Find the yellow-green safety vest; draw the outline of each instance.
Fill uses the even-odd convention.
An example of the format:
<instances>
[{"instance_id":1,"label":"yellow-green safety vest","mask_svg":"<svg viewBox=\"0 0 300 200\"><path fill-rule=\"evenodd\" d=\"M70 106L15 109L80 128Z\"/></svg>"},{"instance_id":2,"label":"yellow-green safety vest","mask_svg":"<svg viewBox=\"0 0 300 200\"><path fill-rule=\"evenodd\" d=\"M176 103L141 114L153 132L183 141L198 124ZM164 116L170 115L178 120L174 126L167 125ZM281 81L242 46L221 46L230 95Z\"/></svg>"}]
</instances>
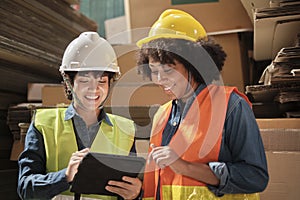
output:
<instances>
[{"instance_id":1,"label":"yellow-green safety vest","mask_svg":"<svg viewBox=\"0 0 300 200\"><path fill-rule=\"evenodd\" d=\"M47 172L55 172L67 167L72 153L78 151L78 148L75 133L72 120L64 120L66 108L50 108L48 109L37 109L34 118L34 124L38 131L39 130L43 137L46 155L46 168ZM113 126L110 125L103 121L90 149L91 152L107 153L121 155L128 155L134 142L135 127L133 121L117 115L107 114ZM117 197L98 195L82 195L87 197L108 200L117 199ZM75 195L68 190L62 193L69 195Z\"/></svg>"}]
</instances>

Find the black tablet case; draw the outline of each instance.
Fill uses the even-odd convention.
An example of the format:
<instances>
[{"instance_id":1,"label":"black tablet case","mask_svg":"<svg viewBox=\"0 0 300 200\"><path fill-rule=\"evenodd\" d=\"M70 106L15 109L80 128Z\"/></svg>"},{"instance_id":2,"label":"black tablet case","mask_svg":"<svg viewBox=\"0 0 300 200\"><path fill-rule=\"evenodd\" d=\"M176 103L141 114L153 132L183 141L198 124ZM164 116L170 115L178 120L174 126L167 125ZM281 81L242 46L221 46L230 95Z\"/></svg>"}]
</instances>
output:
<instances>
[{"instance_id":1,"label":"black tablet case","mask_svg":"<svg viewBox=\"0 0 300 200\"><path fill-rule=\"evenodd\" d=\"M75 176L72 183L71 192L82 194L90 194L111 195L116 196L116 194L110 192L104 189L109 180L115 180L120 181L123 176L137 177L143 170L145 163L145 159L141 157L116 155L97 153L88 153L83 159L78 168L78 171Z\"/></svg>"}]
</instances>

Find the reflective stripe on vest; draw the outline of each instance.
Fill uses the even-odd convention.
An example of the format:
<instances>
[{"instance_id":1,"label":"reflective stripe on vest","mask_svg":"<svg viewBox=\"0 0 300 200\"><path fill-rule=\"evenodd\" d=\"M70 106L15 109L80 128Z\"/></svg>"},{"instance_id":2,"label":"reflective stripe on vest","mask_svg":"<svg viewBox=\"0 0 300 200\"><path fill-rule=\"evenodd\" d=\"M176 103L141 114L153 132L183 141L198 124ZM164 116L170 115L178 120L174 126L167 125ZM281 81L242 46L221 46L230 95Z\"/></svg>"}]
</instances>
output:
<instances>
[{"instance_id":1,"label":"reflective stripe on vest","mask_svg":"<svg viewBox=\"0 0 300 200\"><path fill-rule=\"evenodd\" d=\"M231 94L234 91L240 94L235 88L210 85L201 91L191 106L185 118L184 118L179 126L177 131L171 140L169 146L184 160L190 162L206 163L216 161L218 160L222 137L222 133L225 120L228 102ZM188 198L196 195L197 199L202 196L207 197L207 195L212 196L210 199L218 199L215 195L208 190L204 183L188 177L175 174L168 166L160 170L155 164L153 160L151 163L146 165L144 177L144 199L152 198L156 197L158 180L160 180L160 188L161 200L178 199L188 199ZM156 146L161 146L162 134L165 127L171 111L172 103L168 102L159 109L155 115L153 122L153 126L150 143L152 143ZM236 196L238 195L225 195L222 199L232 198L231 196ZM258 196L255 194L251 194L241 199L247 199L248 197ZM244 194L237 196L245 196ZM242 93L241 96L245 97Z\"/></svg>"},{"instance_id":2,"label":"reflective stripe on vest","mask_svg":"<svg viewBox=\"0 0 300 200\"><path fill-rule=\"evenodd\" d=\"M64 120L66 108L52 108L50 109L37 109L35 115L34 124L43 136L46 155L47 162L46 163L46 168L47 172L55 172L67 167L71 155L78 150L75 133L73 127L72 120ZM113 126L108 125L104 120L101 124L99 130L94 140L90 150L93 152L106 153L122 155L128 155L130 151L134 141L135 128L132 120L127 119L116 115L107 114ZM97 195L92 195L94 198L101 197L101 199L113 199L109 197ZM73 195L73 193L68 192L64 192L64 194Z\"/></svg>"},{"instance_id":3,"label":"reflective stripe on vest","mask_svg":"<svg viewBox=\"0 0 300 200\"><path fill-rule=\"evenodd\" d=\"M109 196L102 196L98 195L98 196L94 198L92 197L94 196L90 195L87 197L82 195L80 198L80 200L95 200L95 199L100 200L98 199L105 200L117 200L117 197ZM68 195L58 195L53 198L51 199L54 200L74 200L74 196Z\"/></svg>"}]
</instances>

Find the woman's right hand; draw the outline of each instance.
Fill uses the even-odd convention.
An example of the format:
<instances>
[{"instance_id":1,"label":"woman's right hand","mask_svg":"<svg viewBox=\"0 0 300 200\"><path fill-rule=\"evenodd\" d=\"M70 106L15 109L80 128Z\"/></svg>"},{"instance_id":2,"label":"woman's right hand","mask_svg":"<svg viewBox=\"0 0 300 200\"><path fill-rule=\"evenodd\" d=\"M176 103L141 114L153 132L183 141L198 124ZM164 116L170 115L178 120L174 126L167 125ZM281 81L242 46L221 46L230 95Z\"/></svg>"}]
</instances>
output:
<instances>
[{"instance_id":1,"label":"woman's right hand","mask_svg":"<svg viewBox=\"0 0 300 200\"><path fill-rule=\"evenodd\" d=\"M71 157L69 161L69 163L66 172L66 178L68 182L72 182L74 177L78 170L78 167L84 156L89 152L89 148L86 148L79 151L74 152Z\"/></svg>"}]
</instances>

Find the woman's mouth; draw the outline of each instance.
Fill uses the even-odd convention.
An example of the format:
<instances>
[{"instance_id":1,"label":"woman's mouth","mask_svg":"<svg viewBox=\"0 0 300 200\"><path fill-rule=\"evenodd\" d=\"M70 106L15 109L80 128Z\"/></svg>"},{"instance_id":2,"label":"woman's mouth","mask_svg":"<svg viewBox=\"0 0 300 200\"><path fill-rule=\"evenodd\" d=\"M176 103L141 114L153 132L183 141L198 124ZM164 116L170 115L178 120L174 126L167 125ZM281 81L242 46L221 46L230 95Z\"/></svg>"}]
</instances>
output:
<instances>
[{"instance_id":1,"label":"woman's mouth","mask_svg":"<svg viewBox=\"0 0 300 200\"><path fill-rule=\"evenodd\" d=\"M85 97L89 100L95 100L99 98L99 96L98 95L94 96L96 95L91 96L93 95L86 95Z\"/></svg>"},{"instance_id":2,"label":"woman's mouth","mask_svg":"<svg viewBox=\"0 0 300 200\"><path fill-rule=\"evenodd\" d=\"M162 85L162 86L164 90L164 91L168 91L172 89L175 85L175 83L170 86L168 86Z\"/></svg>"}]
</instances>

